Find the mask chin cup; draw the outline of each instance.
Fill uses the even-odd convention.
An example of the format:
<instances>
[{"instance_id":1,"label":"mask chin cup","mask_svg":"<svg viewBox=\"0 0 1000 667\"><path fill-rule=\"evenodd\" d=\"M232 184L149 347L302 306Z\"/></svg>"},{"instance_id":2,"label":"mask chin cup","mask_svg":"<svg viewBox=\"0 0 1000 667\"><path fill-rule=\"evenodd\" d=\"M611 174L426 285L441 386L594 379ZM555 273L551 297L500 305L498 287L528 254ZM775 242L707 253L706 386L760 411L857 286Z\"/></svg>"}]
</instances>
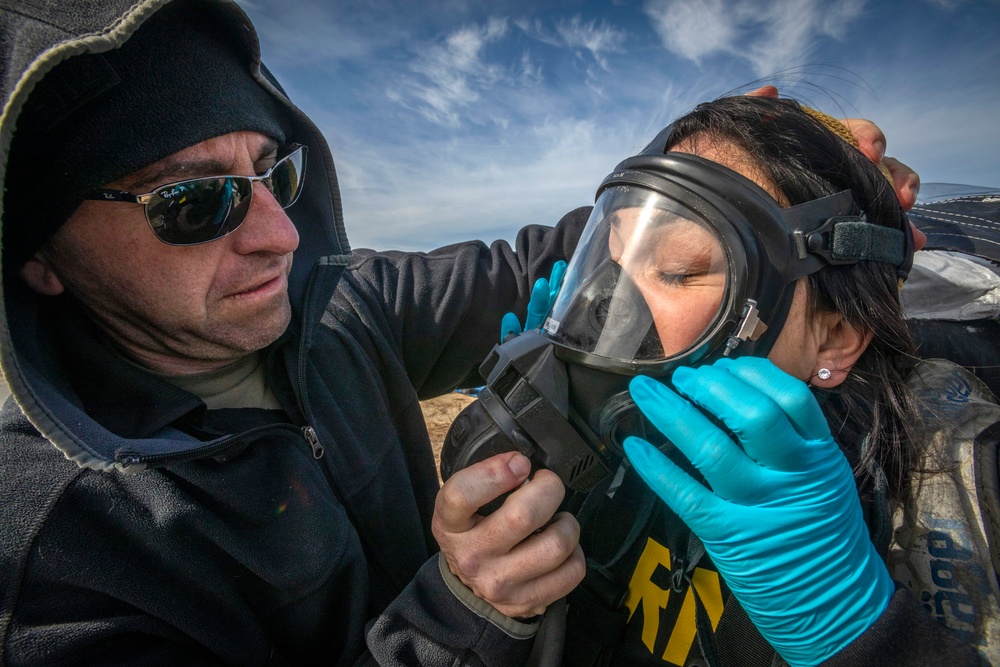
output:
<instances>
[{"instance_id":1,"label":"mask chin cup","mask_svg":"<svg viewBox=\"0 0 1000 667\"><path fill-rule=\"evenodd\" d=\"M578 350L604 357L619 358L627 361L663 358L663 347L653 322L652 314L634 283L616 262L608 258L579 289L570 308L562 318L555 339Z\"/></svg>"}]
</instances>

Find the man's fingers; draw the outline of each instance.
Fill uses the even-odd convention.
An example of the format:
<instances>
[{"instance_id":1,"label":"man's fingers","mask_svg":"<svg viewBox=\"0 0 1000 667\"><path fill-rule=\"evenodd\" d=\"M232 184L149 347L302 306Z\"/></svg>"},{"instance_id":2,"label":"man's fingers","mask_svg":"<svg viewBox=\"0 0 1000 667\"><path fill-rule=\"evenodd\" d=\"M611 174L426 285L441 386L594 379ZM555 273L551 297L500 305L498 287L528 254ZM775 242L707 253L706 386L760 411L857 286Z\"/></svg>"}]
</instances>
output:
<instances>
[{"instance_id":1,"label":"man's fingers","mask_svg":"<svg viewBox=\"0 0 1000 667\"><path fill-rule=\"evenodd\" d=\"M506 452L484 460L457 472L445 482L439 491L435 505L433 528L435 533L461 533L473 528L482 518L476 514L478 508L500 495L521 485L527 478L531 468L530 461L519 452Z\"/></svg>"},{"instance_id":2,"label":"man's fingers","mask_svg":"<svg viewBox=\"0 0 1000 667\"><path fill-rule=\"evenodd\" d=\"M910 228L914 238L914 250L917 251L922 249L926 246L928 239L927 235L910 222Z\"/></svg>"},{"instance_id":3,"label":"man's fingers","mask_svg":"<svg viewBox=\"0 0 1000 667\"><path fill-rule=\"evenodd\" d=\"M507 497L500 508L485 518L474 514L478 507L492 498L479 495L468 496L464 483L486 483L485 478L468 476L459 480L462 484L442 489L435 509L433 531L453 573L480 596L492 603L495 599L482 596L482 580L503 582L511 586L525 578L523 561L511 555L523 541L538 533L544 533L565 494L565 487L555 473L545 469L537 471L532 480L523 484ZM530 576L535 577L553 564L549 563L532 565ZM501 463L513 453L497 455L480 463ZM559 559L563 560L578 540L578 532L572 536L572 543ZM504 483L492 488L497 494L505 492ZM523 479L519 474L509 480ZM515 568L510 563L522 563ZM448 480L447 487L457 474ZM499 465L501 477L503 465Z\"/></svg>"},{"instance_id":4,"label":"man's fingers","mask_svg":"<svg viewBox=\"0 0 1000 667\"><path fill-rule=\"evenodd\" d=\"M904 210L910 210L915 203L920 189L920 179L918 174L910 167L894 158L885 157L882 164L887 168L892 178L894 190ZM926 243L926 236L924 236L923 243L919 245L918 249Z\"/></svg>"},{"instance_id":5,"label":"man's fingers","mask_svg":"<svg viewBox=\"0 0 1000 667\"><path fill-rule=\"evenodd\" d=\"M747 93L746 96L752 96L772 98L779 98L779 92L776 86L770 85L765 85Z\"/></svg>"},{"instance_id":6,"label":"man's fingers","mask_svg":"<svg viewBox=\"0 0 1000 667\"><path fill-rule=\"evenodd\" d=\"M565 487L559 477L550 470L542 469L536 471L531 480L523 484L505 500L501 507L480 522L478 527L482 534L482 538L506 550L511 548L527 536L545 527L551 520L565 496Z\"/></svg>"},{"instance_id":7,"label":"man's fingers","mask_svg":"<svg viewBox=\"0 0 1000 667\"><path fill-rule=\"evenodd\" d=\"M894 158L886 157L887 140L884 134L875 124L868 120L856 118L839 119L851 132L858 144L859 150L889 176L893 184L894 191L904 210L909 210L914 204L920 188L920 180L918 174L912 169ZM916 239L920 245L921 238Z\"/></svg>"},{"instance_id":8,"label":"man's fingers","mask_svg":"<svg viewBox=\"0 0 1000 667\"><path fill-rule=\"evenodd\" d=\"M549 604L566 595L577 586L584 576L586 568L579 542L580 528L574 516L565 512L551 516L564 492L560 479L551 471L540 470L531 481L509 497L501 508L464 533L437 535L449 568L476 596L486 601L506 615L514 617L532 616L542 613ZM552 483L558 484L558 493L553 493Z\"/></svg>"},{"instance_id":9,"label":"man's fingers","mask_svg":"<svg viewBox=\"0 0 1000 667\"><path fill-rule=\"evenodd\" d=\"M470 587L480 597L488 601L499 610L509 616L530 616L542 613L549 603L570 593L582 580L586 570L585 561L579 543L580 525L571 514L563 512L556 515L549 525L520 542L503 561L498 562L498 567L479 576Z\"/></svg>"},{"instance_id":10,"label":"man's fingers","mask_svg":"<svg viewBox=\"0 0 1000 667\"><path fill-rule=\"evenodd\" d=\"M850 131L858 143L859 150L875 164L881 163L885 155L886 147L886 138L883 132L873 123L867 119L853 118L845 118L840 120Z\"/></svg>"}]
</instances>

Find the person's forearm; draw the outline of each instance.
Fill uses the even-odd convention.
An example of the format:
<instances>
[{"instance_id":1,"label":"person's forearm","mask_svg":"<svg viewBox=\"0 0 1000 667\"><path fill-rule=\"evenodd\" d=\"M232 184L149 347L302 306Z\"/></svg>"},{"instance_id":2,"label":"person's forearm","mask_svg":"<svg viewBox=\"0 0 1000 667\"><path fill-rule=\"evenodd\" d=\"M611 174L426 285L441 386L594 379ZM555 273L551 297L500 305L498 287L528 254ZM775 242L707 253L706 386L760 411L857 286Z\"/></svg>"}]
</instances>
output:
<instances>
[{"instance_id":1,"label":"person's forearm","mask_svg":"<svg viewBox=\"0 0 1000 667\"><path fill-rule=\"evenodd\" d=\"M524 664L532 649L537 623L521 623L509 618L500 618L499 611L494 618L482 608L464 602L449 587L442 574L439 558L437 554L423 566L414 579L370 627L367 634L368 654L357 663L363 665L434 666L449 667L453 665L473 663L487 666L504 667Z\"/></svg>"}]
</instances>

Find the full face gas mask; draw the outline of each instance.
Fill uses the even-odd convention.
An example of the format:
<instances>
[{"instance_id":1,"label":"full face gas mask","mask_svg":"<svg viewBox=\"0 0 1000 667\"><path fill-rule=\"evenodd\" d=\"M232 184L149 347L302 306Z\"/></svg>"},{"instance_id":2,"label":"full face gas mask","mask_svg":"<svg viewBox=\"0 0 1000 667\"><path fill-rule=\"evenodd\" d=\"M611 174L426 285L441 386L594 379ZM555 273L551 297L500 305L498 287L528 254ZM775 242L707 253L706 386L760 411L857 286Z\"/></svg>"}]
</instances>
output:
<instances>
[{"instance_id":1,"label":"full face gas mask","mask_svg":"<svg viewBox=\"0 0 1000 667\"><path fill-rule=\"evenodd\" d=\"M562 288L541 330L527 331L496 346L479 369L486 382L476 402L467 407L453 423L442 450L442 477L503 451L519 450L539 466L555 471L570 491L587 493L622 464L624 438L634 435L668 446L637 409L627 392L630 378L639 374L666 378L677 366L709 363L723 356L766 356L785 322L797 280L826 266L865 260L891 262L904 277L912 257L912 237L901 230L868 224L848 191L785 209L757 184L721 165L693 155L663 152L669 127L641 154L621 162L599 187L595 206L566 272ZM488 513L500 505L502 498L481 510Z\"/></svg>"}]
</instances>

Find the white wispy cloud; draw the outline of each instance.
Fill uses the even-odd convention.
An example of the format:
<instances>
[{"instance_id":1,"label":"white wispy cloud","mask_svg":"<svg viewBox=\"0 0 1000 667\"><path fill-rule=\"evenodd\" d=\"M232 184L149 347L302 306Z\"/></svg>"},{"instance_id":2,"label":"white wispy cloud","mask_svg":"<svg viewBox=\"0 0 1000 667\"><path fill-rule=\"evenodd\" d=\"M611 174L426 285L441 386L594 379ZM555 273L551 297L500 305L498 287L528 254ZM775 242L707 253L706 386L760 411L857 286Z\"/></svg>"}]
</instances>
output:
<instances>
[{"instance_id":1,"label":"white wispy cloud","mask_svg":"<svg viewBox=\"0 0 1000 667\"><path fill-rule=\"evenodd\" d=\"M403 20L383 20L383 14L389 11L384 7L381 14L359 2L328 3L323 0L284 0L279 3L272 0L237 0L241 7L250 15L263 45L268 62L276 66L285 65L303 67L329 67L337 62L371 60L383 48L408 39L409 27Z\"/></svg>"},{"instance_id":2,"label":"white wispy cloud","mask_svg":"<svg viewBox=\"0 0 1000 667\"><path fill-rule=\"evenodd\" d=\"M514 20L494 17L479 25L466 25L416 49L407 73L388 84L385 91L389 100L420 113L429 121L454 128L466 122L482 123L504 117L504 114L470 117L467 111L474 104L482 106L484 94L510 105L516 104L518 90L540 84L545 79L541 63L528 48L521 48L520 57L497 58L511 42L508 38L512 23L531 39L546 45L568 50L580 57L587 56L584 63L585 84L597 91L598 71L608 71L607 55L623 51L626 32L600 20L584 21L580 16L556 19L553 29L545 30L540 21Z\"/></svg>"},{"instance_id":3,"label":"white wispy cloud","mask_svg":"<svg viewBox=\"0 0 1000 667\"><path fill-rule=\"evenodd\" d=\"M928 5L946 11L953 11L964 4L966 4L966 0L925 0Z\"/></svg>"},{"instance_id":4,"label":"white wispy cloud","mask_svg":"<svg viewBox=\"0 0 1000 667\"><path fill-rule=\"evenodd\" d=\"M512 18L512 23L526 35L532 39L546 45L558 47L563 47L565 43L555 30L546 29L541 20L536 18L532 19L522 17Z\"/></svg>"},{"instance_id":5,"label":"white wispy cloud","mask_svg":"<svg viewBox=\"0 0 1000 667\"><path fill-rule=\"evenodd\" d=\"M665 47L676 54L698 63L711 56L721 54L747 60L758 75L765 75L786 67L806 62L812 53L819 38L828 37L842 39L864 9L864 0L704 0L696 4L683 0L649 0L644 7Z\"/></svg>"},{"instance_id":6,"label":"white wispy cloud","mask_svg":"<svg viewBox=\"0 0 1000 667\"><path fill-rule=\"evenodd\" d=\"M530 51L524 50L521 55L520 72L520 83L529 85L543 81L543 73L541 64L534 59Z\"/></svg>"},{"instance_id":7,"label":"white wispy cloud","mask_svg":"<svg viewBox=\"0 0 1000 667\"><path fill-rule=\"evenodd\" d=\"M705 56L722 51L728 51L737 40L738 30L738 20L735 12L728 10L725 0L704 0L698 3L686 2L682 0L668 0L664 2L647 2L643 11L653 20L655 28L667 49L693 61L698 61Z\"/></svg>"},{"instance_id":8,"label":"white wispy cloud","mask_svg":"<svg viewBox=\"0 0 1000 667\"><path fill-rule=\"evenodd\" d=\"M570 49L578 54L587 53L603 70L608 70L607 55L611 53L620 53L624 51L624 46L628 32L609 24L603 20L599 21L595 20L585 21L578 14L568 18L559 18L551 29L538 19L518 18L513 20L514 25L530 38L542 44L558 48Z\"/></svg>"},{"instance_id":9,"label":"white wispy cloud","mask_svg":"<svg viewBox=\"0 0 1000 667\"><path fill-rule=\"evenodd\" d=\"M555 29L565 45L572 49L582 49L588 52L604 71L608 69L606 53L622 53L626 35L624 31L609 25L603 21L585 21L578 15L569 19L559 20Z\"/></svg>"},{"instance_id":10,"label":"white wispy cloud","mask_svg":"<svg viewBox=\"0 0 1000 667\"><path fill-rule=\"evenodd\" d=\"M463 110L478 100L481 91L511 76L503 66L490 62L483 57L484 47L503 39L508 30L507 19L492 18L480 26L464 26L416 52L408 74L386 89L386 93L390 100L411 107L433 122L451 126L458 125L463 116Z\"/></svg>"},{"instance_id":11,"label":"white wispy cloud","mask_svg":"<svg viewBox=\"0 0 1000 667\"><path fill-rule=\"evenodd\" d=\"M554 224L562 214L578 206L592 204L596 188L617 162L636 150L642 139L635 134L637 123L624 122L613 128L589 119L570 119L554 114L510 135L461 141L437 147L437 153L408 152L414 159L388 162L363 151L342 156L339 165L346 215L355 222L347 227L354 246L421 250L471 238L489 241L498 238L512 240L517 229L526 224Z\"/></svg>"}]
</instances>

